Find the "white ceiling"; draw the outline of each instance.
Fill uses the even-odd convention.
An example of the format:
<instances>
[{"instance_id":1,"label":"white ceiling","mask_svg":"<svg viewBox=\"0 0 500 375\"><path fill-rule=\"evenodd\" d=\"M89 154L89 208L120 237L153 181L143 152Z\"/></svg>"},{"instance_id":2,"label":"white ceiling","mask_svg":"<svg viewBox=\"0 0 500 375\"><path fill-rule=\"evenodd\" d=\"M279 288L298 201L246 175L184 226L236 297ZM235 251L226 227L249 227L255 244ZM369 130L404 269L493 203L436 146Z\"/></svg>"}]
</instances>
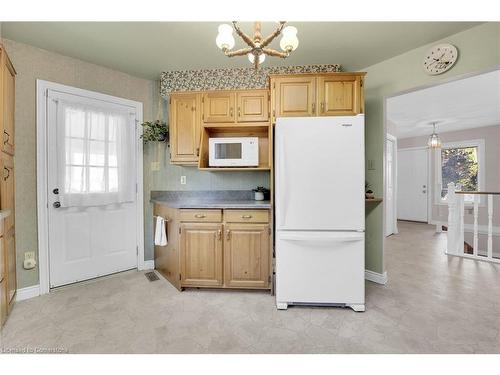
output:
<instances>
[{"instance_id":1,"label":"white ceiling","mask_svg":"<svg viewBox=\"0 0 500 375\"><path fill-rule=\"evenodd\" d=\"M157 80L161 71L224 67L251 66L245 57L228 59L216 48L215 41L218 25L222 22L2 22L2 31L3 37L118 70L137 76ZM418 47L435 41L480 24L476 22L288 22L298 28L299 47L289 59L267 58L265 65L329 64L338 63L347 71L356 71ZM263 35L270 33L277 24L272 22L263 22ZM253 24L245 21L241 26L244 31L251 33ZM237 39L236 48L243 48L243 43ZM279 48L279 39L272 44L273 48Z\"/></svg>"},{"instance_id":2,"label":"white ceiling","mask_svg":"<svg viewBox=\"0 0 500 375\"><path fill-rule=\"evenodd\" d=\"M390 98L387 101L387 119L396 126L397 138L406 138L416 136L429 135L432 131L431 121L438 121L437 129L438 133L490 126L500 124L500 69L490 72L458 80L432 87Z\"/></svg>"}]
</instances>

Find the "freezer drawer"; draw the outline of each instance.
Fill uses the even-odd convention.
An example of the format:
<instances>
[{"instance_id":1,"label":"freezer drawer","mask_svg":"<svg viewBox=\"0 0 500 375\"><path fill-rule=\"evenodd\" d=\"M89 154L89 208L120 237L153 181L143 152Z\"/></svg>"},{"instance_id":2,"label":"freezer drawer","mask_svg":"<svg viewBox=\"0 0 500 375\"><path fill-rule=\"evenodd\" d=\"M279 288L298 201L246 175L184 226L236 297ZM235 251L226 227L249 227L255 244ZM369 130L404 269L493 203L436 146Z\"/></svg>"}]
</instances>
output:
<instances>
[{"instance_id":1,"label":"freezer drawer","mask_svg":"<svg viewBox=\"0 0 500 375\"><path fill-rule=\"evenodd\" d=\"M291 304L296 303L309 304L356 304L363 305L365 300L364 268L364 233L352 232L314 232L278 231L276 242L276 299L277 303Z\"/></svg>"}]
</instances>

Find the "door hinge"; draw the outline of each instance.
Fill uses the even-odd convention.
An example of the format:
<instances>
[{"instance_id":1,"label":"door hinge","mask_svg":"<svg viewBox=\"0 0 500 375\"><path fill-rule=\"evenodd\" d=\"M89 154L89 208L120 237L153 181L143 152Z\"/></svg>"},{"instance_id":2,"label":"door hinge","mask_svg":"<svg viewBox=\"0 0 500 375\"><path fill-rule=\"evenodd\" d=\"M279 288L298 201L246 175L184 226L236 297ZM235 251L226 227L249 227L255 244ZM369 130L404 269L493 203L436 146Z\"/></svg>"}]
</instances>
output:
<instances>
[{"instance_id":1,"label":"door hinge","mask_svg":"<svg viewBox=\"0 0 500 375\"><path fill-rule=\"evenodd\" d=\"M273 83L273 89L277 88L276 87L276 83L274 81Z\"/></svg>"},{"instance_id":2,"label":"door hinge","mask_svg":"<svg viewBox=\"0 0 500 375\"><path fill-rule=\"evenodd\" d=\"M271 234L271 227L268 227L268 233Z\"/></svg>"},{"instance_id":3,"label":"door hinge","mask_svg":"<svg viewBox=\"0 0 500 375\"><path fill-rule=\"evenodd\" d=\"M181 274L179 274L179 280L182 280Z\"/></svg>"},{"instance_id":4,"label":"door hinge","mask_svg":"<svg viewBox=\"0 0 500 375\"><path fill-rule=\"evenodd\" d=\"M136 182L135 186L136 194L138 193L138 185Z\"/></svg>"},{"instance_id":5,"label":"door hinge","mask_svg":"<svg viewBox=\"0 0 500 375\"><path fill-rule=\"evenodd\" d=\"M270 284L271 280L271 275L269 275L268 277L268 281Z\"/></svg>"},{"instance_id":6,"label":"door hinge","mask_svg":"<svg viewBox=\"0 0 500 375\"><path fill-rule=\"evenodd\" d=\"M181 227L179 227L179 234L181 234Z\"/></svg>"},{"instance_id":7,"label":"door hinge","mask_svg":"<svg viewBox=\"0 0 500 375\"><path fill-rule=\"evenodd\" d=\"M136 246L136 255L138 255L138 246Z\"/></svg>"}]
</instances>

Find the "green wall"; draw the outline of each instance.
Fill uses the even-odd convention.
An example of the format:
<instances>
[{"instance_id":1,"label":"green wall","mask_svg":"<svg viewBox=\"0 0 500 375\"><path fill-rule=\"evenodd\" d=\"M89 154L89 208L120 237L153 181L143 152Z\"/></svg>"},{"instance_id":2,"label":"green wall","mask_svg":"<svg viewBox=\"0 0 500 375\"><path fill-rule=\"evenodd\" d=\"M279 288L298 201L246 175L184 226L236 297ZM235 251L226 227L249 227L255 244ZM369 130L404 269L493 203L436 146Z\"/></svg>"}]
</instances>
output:
<instances>
[{"instance_id":1,"label":"green wall","mask_svg":"<svg viewBox=\"0 0 500 375\"><path fill-rule=\"evenodd\" d=\"M500 22L486 23L413 50L364 69L367 73L365 84L366 102L366 159L374 161L374 170L366 170L366 178L371 184L377 196L383 196L383 173L385 134L384 121L384 99L405 90L421 86L434 84L458 76L487 69L500 64ZM367 235L366 268L375 272L380 273L385 272L384 263L383 205L367 208L367 217L366 221ZM450 71L438 76L430 76L425 74L421 66L424 55L428 48L433 45L443 42L454 44L459 49L459 58L456 64Z\"/></svg>"}]
</instances>

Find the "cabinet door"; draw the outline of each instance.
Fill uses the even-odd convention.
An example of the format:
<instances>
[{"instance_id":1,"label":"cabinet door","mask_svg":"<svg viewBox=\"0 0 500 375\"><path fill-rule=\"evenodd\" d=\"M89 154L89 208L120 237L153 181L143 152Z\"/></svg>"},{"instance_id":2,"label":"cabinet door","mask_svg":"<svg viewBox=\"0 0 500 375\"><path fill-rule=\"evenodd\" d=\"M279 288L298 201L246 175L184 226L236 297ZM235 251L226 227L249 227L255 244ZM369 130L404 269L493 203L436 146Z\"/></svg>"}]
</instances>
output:
<instances>
[{"instance_id":1,"label":"cabinet door","mask_svg":"<svg viewBox=\"0 0 500 375\"><path fill-rule=\"evenodd\" d=\"M14 227L15 207L15 201L14 168L14 161L12 156L4 153L0 154L0 166L2 170L0 173L2 173L2 178L0 181L0 209L5 210L10 210L11 214L6 218L4 220L4 229L5 233L9 232Z\"/></svg>"},{"instance_id":2,"label":"cabinet door","mask_svg":"<svg viewBox=\"0 0 500 375\"><path fill-rule=\"evenodd\" d=\"M275 117L299 117L316 116L316 100L315 96L316 86L316 77L287 77L285 78L278 78L273 81L273 89L275 97Z\"/></svg>"},{"instance_id":3,"label":"cabinet door","mask_svg":"<svg viewBox=\"0 0 500 375\"><path fill-rule=\"evenodd\" d=\"M248 288L269 288L269 225L265 224L226 224L225 229L225 236L224 249L225 257L224 262L225 286L229 287Z\"/></svg>"},{"instance_id":4,"label":"cabinet door","mask_svg":"<svg viewBox=\"0 0 500 375\"><path fill-rule=\"evenodd\" d=\"M5 255L6 270L4 278L7 284L7 302L10 310L14 301L14 297L17 289L16 270L16 252L15 245L14 228L4 235L3 239L4 243L3 243Z\"/></svg>"},{"instance_id":5,"label":"cabinet door","mask_svg":"<svg viewBox=\"0 0 500 375\"><path fill-rule=\"evenodd\" d=\"M327 76L323 77L319 77L318 84L318 92L320 106L319 115L321 116L344 115L355 115L360 113L360 78L356 76Z\"/></svg>"},{"instance_id":6,"label":"cabinet door","mask_svg":"<svg viewBox=\"0 0 500 375\"><path fill-rule=\"evenodd\" d=\"M235 92L220 91L222 92L211 92L203 94L203 121L206 123L216 123L235 122Z\"/></svg>"},{"instance_id":7,"label":"cabinet door","mask_svg":"<svg viewBox=\"0 0 500 375\"><path fill-rule=\"evenodd\" d=\"M170 104L170 132L171 162L182 164L193 164L197 162L199 153L199 148L201 129L201 109L200 96L197 94L172 94Z\"/></svg>"},{"instance_id":8,"label":"cabinet door","mask_svg":"<svg viewBox=\"0 0 500 375\"><path fill-rule=\"evenodd\" d=\"M0 328L1 330L1 326L5 323L7 316L7 309L6 288L6 280L4 280L0 279Z\"/></svg>"},{"instance_id":9,"label":"cabinet door","mask_svg":"<svg viewBox=\"0 0 500 375\"><path fill-rule=\"evenodd\" d=\"M180 243L181 253L181 286L222 286L222 224L194 223L185 223L181 225Z\"/></svg>"},{"instance_id":10,"label":"cabinet door","mask_svg":"<svg viewBox=\"0 0 500 375\"><path fill-rule=\"evenodd\" d=\"M15 101L15 72L13 67L3 50L3 55L1 59L2 63L2 73L3 88L2 92L3 100L2 127L3 133L2 151L6 152L13 155L14 153L14 123Z\"/></svg>"},{"instance_id":11,"label":"cabinet door","mask_svg":"<svg viewBox=\"0 0 500 375\"><path fill-rule=\"evenodd\" d=\"M269 94L267 90L249 90L251 91L237 92L237 122L265 122L269 120Z\"/></svg>"}]
</instances>

